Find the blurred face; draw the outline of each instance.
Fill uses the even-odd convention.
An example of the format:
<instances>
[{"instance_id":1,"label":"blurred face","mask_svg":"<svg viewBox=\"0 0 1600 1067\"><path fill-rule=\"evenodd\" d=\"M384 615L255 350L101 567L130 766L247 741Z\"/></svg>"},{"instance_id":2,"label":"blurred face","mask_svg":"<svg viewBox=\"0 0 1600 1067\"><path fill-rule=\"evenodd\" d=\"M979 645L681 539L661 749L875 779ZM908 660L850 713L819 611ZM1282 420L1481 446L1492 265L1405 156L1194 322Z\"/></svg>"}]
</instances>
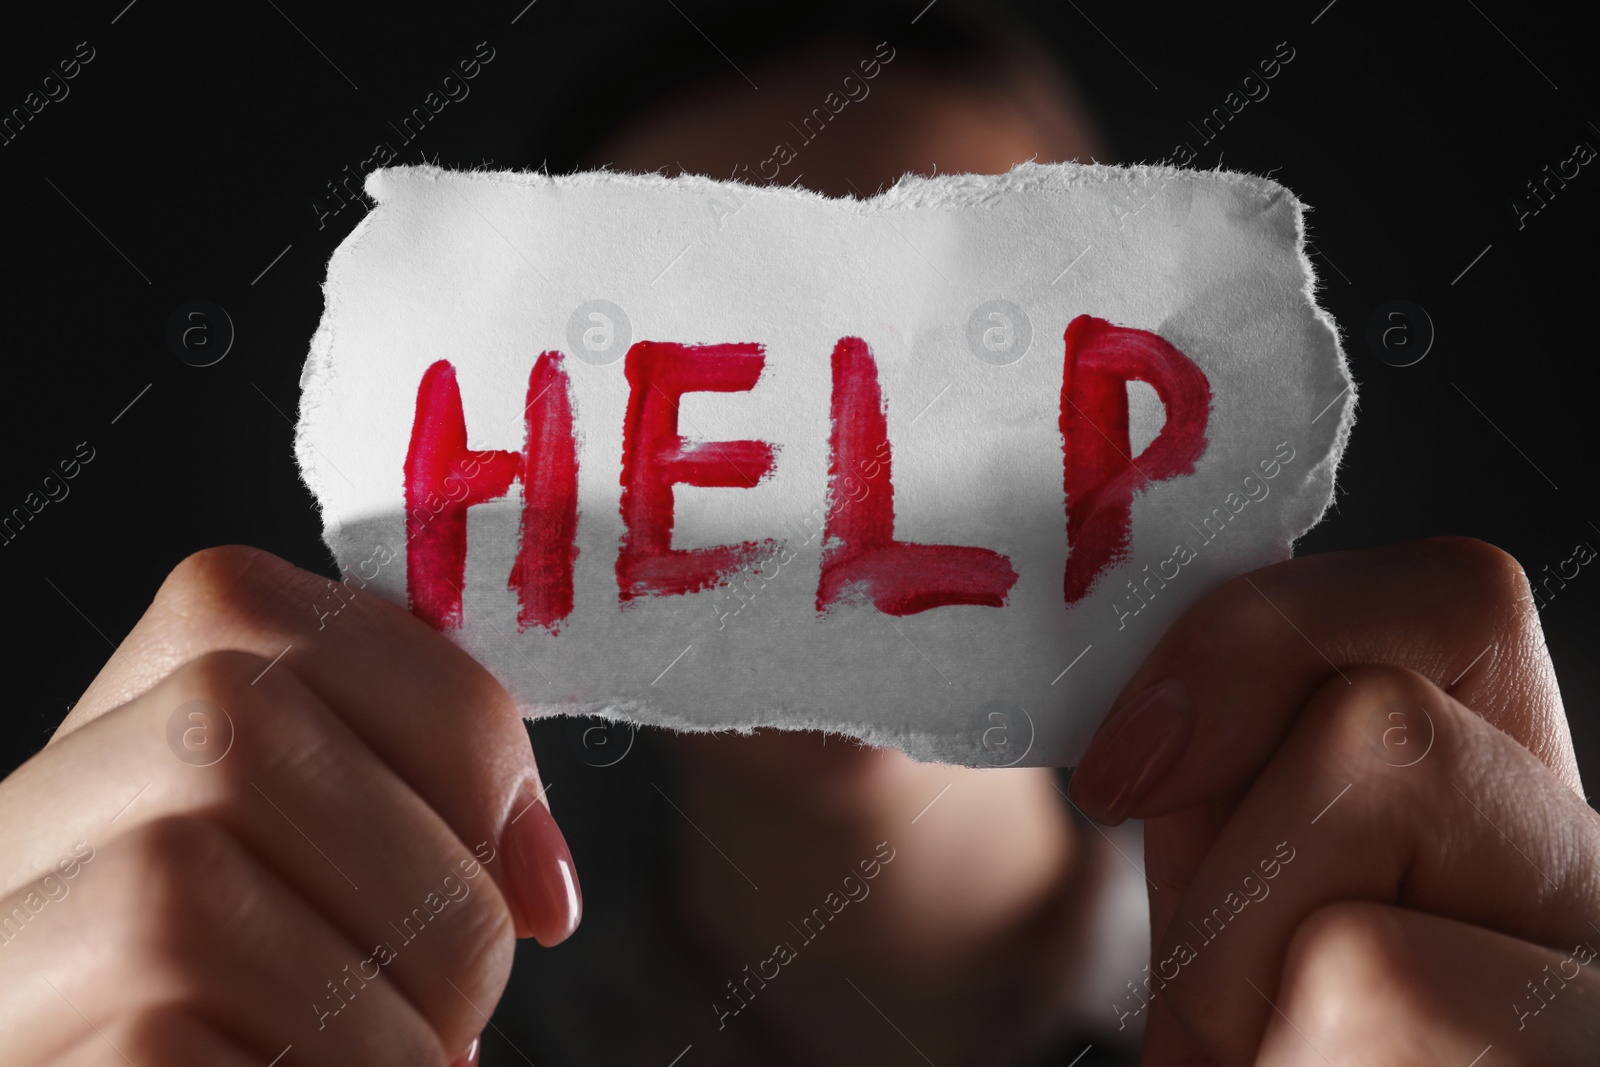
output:
<instances>
[{"instance_id":1,"label":"blurred face","mask_svg":"<svg viewBox=\"0 0 1600 1067\"><path fill-rule=\"evenodd\" d=\"M1088 161L1096 151L1093 132L1049 71L1024 59L1003 85L918 67L915 55L891 47L840 44L750 72L759 90L738 76L669 101L617 133L594 154L592 162L630 171L683 170L718 178L800 185L831 196L867 196L907 174L1000 173L1020 162Z\"/></svg>"},{"instance_id":2,"label":"blurred face","mask_svg":"<svg viewBox=\"0 0 1600 1067\"><path fill-rule=\"evenodd\" d=\"M588 162L626 171L685 171L715 177L798 185L832 196L868 196L908 174L1001 173L1020 162L1088 161L1099 151L1094 132L1053 72L1022 56L1001 85L918 66L914 54L888 46L838 45L819 49L773 66L748 70L759 90L730 70L725 81L663 103L604 142ZM831 745L818 733L763 730L751 738L688 734L669 737L677 752L738 789L759 792L780 781L797 805L819 811L847 811L864 790L911 780L917 773L911 759L892 749L864 749L835 737Z\"/></svg>"},{"instance_id":3,"label":"blurred face","mask_svg":"<svg viewBox=\"0 0 1600 1067\"><path fill-rule=\"evenodd\" d=\"M853 877L828 885L851 900L879 899L872 921L814 951L812 977L787 979L785 999L761 1001L773 1034L797 1062L837 1062L837 1048L852 1048L851 1062L887 1062L903 1051L878 1045L899 1040L873 1015L830 1017L826 1035L818 1034L813 1008L831 1003L822 974L892 972L918 1033L951 1053L939 1061L987 1062L997 1036L987 1023L974 1031L972 1019L1002 1017L999 1028L1033 1029L1009 994L1010 964L1035 951L1062 963L1022 963L1044 989L1072 959L1069 939L1080 937L1071 911L1077 837L1050 768L980 769L917 763L896 749L864 747L836 735L767 729L750 736L660 732L658 739L677 764L685 818L761 874L760 898L729 873L716 851L684 846L676 854L669 896L682 930L694 931L704 955L734 973L780 924L812 907L819 872L842 871ZM633 171L693 172L755 183L795 184L832 196L869 196L907 174L1000 173L1023 161L1055 162L1092 157L1095 141L1049 76L1021 55L999 85L920 65L908 47L841 45L749 73L759 90L738 76L666 103L617 132L588 162ZM893 877L871 882L853 876L861 859L906 837L931 801L954 787L960 796L915 829L917 847L900 850Z\"/></svg>"}]
</instances>

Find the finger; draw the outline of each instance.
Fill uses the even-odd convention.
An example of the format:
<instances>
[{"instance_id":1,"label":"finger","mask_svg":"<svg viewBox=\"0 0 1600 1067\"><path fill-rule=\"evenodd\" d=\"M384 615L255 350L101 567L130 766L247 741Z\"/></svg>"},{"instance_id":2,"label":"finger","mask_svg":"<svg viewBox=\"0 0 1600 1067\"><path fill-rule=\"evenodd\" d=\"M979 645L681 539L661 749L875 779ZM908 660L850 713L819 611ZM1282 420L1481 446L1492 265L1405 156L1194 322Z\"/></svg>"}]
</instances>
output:
<instances>
[{"instance_id":1,"label":"finger","mask_svg":"<svg viewBox=\"0 0 1600 1067\"><path fill-rule=\"evenodd\" d=\"M1600 985L1595 962L1598 936L1591 934L1562 949L1534 945L1483 928L1401 908L1370 904L1340 904L1315 912L1297 930L1255 1063L1265 1067L1326 1067L1326 1063L1395 1064L1428 1063L1502 1067L1514 1064L1590 1064L1600 1043Z\"/></svg>"},{"instance_id":2,"label":"finger","mask_svg":"<svg viewBox=\"0 0 1600 1067\"><path fill-rule=\"evenodd\" d=\"M1088 814L1114 822L1126 815L1144 816L1152 930L1163 931L1216 833L1263 764L1271 757L1312 690L1326 678L1342 679L1355 664L1389 662L1409 666L1458 697L1527 746L1574 788L1580 785L1558 692L1522 570L1509 556L1479 541L1447 538L1372 550L1307 557L1264 569L1224 585L1193 606L1165 636L1129 683L1074 774L1069 790Z\"/></svg>"},{"instance_id":3,"label":"finger","mask_svg":"<svg viewBox=\"0 0 1600 1067\"><path fill-rule=\"evenodd\" d=\"M203 1064L207 1067L261 1067L260 1058L187 1011L161 1007L137 1018L117 1021L84 1034L68 1051L35 1062L41 1067L123 1067L127 1064Z\"/></svg>"},{"instance_id":4,"label":"finger","mask_svg":"<svg viewBox=\"0 0 1600 1067\"><path fill-rule=\"evenodd\" d=\"M336 1065L371 1062L441 1066L449 1060L432 1026L388 980L387 968L361 967L373 952L344 936L221 829L201 818L153 822L104 846L80 875L72 895L39 910L0 955L0 1029L16 1058L40 1057L116 1022L169 1006L187 1010L225 1030L265 1062L293 1043L296 1063ZM28 904L16 894L2 903L8 910Z\"/></svg>"},{"instance_id":5,"label":"finger","mask_svg":"<svg viewBox=\"0 0 1600 1067\"><path fill-rule=\"evenodd\" d=\"M1073 775L1072 794L1084 811L1104 821L1169 814L1244 788L1272 755L1312 690L1328 677L1343 677L1356 665L1386 663L1414 669L1525 745L1581 796L1582 790L1559 693L1525 577L1515 560L1491 546L1467 539L1445 538L1359 552L1318 555L1281 563L1227 583L1187 611L1131 679Z\"/></svg>"},{"instance_id":6,"label":"finger","mask_svg":"<svg viewBox=\"0 0 1600 1067\"><path fill-rule=\"evenodd\" d=\"M470 852L430 807L366 747L289 671L273 671L253 687L245 684L267 664L258 657L231 652L210 654L178 669L141 697L74 732L43 752L0 787L0 804L51 810L48 832L52 840L97 842L185 812L202 812L225 828L358 946L404 939L408 949L385 972L444 1036L465 1042L482 1027L472 1003L494 1003L504 986L514 948L510 915L499 889L481 873L500 861L489 841L474 842ZM232 693L229 746L206 765L190 765L169 752L166 726L172 710L211 702ZM108 754L113 758L96 773L84 773Z\"/></svg>"},{"instance_id":7,"label":"finger","mask_svg":"<svg viewBox=\"0 0 1600 1067\"><path fill-rule=\"evenodd\" d=\"M581 899L570 854L543 801L539 809L527 809L530 798L544 796L522 719L513 700L483 667L428 626L372 593L337 585L254 548L226 547L200 552L181 563L58 732L56 740L142 693L180 665L215 650L249 651L297 674L383 760L438 812L464 842L495 841L505 852L505 863L491 873L516 907L519 934L553 945L576 927Z\"/></svg>"},{"instance_id":8,"label":"finger","mask_svg":"<svg viewBox=\"0 0 1600 1067\"><path fill-rule=\"evenodd\" d=\"M1246 1063L1273 1010L1263 999L1238 1000L1250 982L1270 997L1297 928L1318 909L1343 900L1395 903L1557 949L1592 931L1587 923L1600 912L1600 819L1529 751L1425 680L1402 669L1369 667L1350 671L1350 686L1338 678L1319 689L1278 753L1246 795L1198 868L1153 953L1154 973L1172 1010L1221 1063ZM1431 729L1431 748L1394 745L1395 714L1420 733Z\"/></svg>"}]
</instances>

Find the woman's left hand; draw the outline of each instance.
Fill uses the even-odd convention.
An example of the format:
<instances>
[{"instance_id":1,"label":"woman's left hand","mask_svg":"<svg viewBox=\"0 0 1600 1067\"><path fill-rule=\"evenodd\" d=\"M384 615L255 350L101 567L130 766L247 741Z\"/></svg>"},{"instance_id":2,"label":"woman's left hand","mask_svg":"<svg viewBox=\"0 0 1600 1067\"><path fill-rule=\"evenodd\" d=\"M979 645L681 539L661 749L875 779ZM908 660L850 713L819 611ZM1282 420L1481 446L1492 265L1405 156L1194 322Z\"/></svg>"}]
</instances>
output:
<instances>
[{"instance_id":1,"label":"woman's left hand","mask_svg":"<svg viewBox=\"0 0 1600 1067\"><path fill-rule=\"evenodd\" d=\"M1073 777L1072 795L1088 814L1101 819L1144 818L1153 935L1152 963L1113 1012L1147 1016L1146 1067L1441 1064L1455 1067L1594 1063L1600 1033L1600 817L1586 805L1555 678L1523 571L1510 556L1477 541L1442 539L1374 550L1308 557L1271 567L1224 585L1183 616L1131 681Z\"/></svg>"}]
</instances>

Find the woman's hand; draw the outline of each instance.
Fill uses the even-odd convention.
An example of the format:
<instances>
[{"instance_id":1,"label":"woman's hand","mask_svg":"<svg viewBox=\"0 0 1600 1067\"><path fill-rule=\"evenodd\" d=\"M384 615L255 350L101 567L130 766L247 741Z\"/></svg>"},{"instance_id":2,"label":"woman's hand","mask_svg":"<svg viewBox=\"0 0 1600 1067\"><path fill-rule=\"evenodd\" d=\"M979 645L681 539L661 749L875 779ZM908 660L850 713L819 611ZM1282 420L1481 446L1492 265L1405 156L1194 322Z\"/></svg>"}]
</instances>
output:
<instances>
[{"instance_id":1,"label":"woman's hand","mask_svg":"<svg viewBox=\"0 0 1600 1067\"><path fill-rule=\"evenodd\" d=\"M446 1064L471 1050L505 984L516 935L554 944L575 928L581 905L569 852L547 809L524 728L511 699L477 663L420 622L375 596L337 587L341 611L326 612L331 583L260 551L228 547L200 553L180 565L46 748L0 785L0 1021L8 1064L269 1063L293 1047L292 1064Z\"/></svg>"},{"instance_id":2,"label":"woman's hand","mask_svg":"<svg viewBox=\"0 0 1600 1067\"><path fill-rule=\"evenodd\" d=\"M1472 1065L1593 1063L1600 1039L1600 820L1585 802L1559 694L1525 576L1511 557L1477 541L1442 539L1376 550L1309 557L1271 567L1225 585L1186 614L1130 682L1075 774L1070 792L1087 813L1106 820L1144 818L1153 934L1152 962L1114 1012L1148 1017L1145 1065Z\"/></svg>"}]
</instances>

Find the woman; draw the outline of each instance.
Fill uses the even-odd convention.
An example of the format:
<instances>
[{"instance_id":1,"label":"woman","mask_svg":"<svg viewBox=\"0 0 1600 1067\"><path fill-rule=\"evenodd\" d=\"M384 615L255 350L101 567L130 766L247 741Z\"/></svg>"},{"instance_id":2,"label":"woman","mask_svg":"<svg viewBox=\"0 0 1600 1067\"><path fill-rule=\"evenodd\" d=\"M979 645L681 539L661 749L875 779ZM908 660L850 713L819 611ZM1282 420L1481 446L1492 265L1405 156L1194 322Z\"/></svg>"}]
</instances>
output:
<instances>
[{"instance_id":1,"label":"woman","mask_svg":"<svg viewBox=\"0 0 1600 1067\"><path fill-rule=\"evenodd\" d=\"M978 771L926 765L811 734L658 738L657 752L680 784L645 796L677 835L671 862L653 866L598 852L585 876L605 941L571 943L527 962L496 1020L508 1063L565 1053L598 1062L912 1063L1131 1062L1143 1028L1142 1063L1580 1062L1597 1044L1591 920L1600 915L1600 826L1584 802L1560 700L1521 568L1480 542L1445 540L1291 561L1222 587L1183 617L1125 688L1070 785L1075 807L1096 820L1144 819L1144 855L1078 817L1049 770ZM512 703L492 678L446 641L391 605L359 596L326 628L310 626L325 580L251 549L205 551L179 565L44 751L0 785L0 1027L9 1063L469 1063L506 983L516 936L556 946L577 930L582 906L576 873ZM766 60L707 79L589 139L588 162L626 169L672 168L863 196L907 171L1002 171L1020 160L1094 157L1101 142L1049 64L1010 37L965 25L937 5L910 27L901 11L775 27ZM859 88L822 129L789 129L849 72ZM837 889L850 901L823 923L786 932ZM656 789L645 752L614 768ZM791 942L796 959L768 978L774 940ZM564 821L593 819L556 790Z\"/></svg>"}]
</instances>

